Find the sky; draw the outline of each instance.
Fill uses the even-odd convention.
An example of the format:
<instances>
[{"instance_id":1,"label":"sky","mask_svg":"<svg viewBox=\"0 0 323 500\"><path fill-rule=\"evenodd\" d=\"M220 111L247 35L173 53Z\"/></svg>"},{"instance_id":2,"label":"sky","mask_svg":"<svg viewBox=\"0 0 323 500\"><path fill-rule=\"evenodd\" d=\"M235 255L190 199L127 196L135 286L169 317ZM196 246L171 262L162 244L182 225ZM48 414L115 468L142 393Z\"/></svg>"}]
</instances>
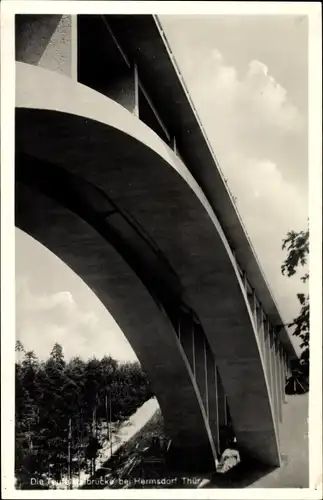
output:
<instances>
[{"instance_id":1,"label":"sky","mask_svg":"<svg viewBox=\"0 0 323 500\"><path fill-rule=\"evenodd\" d=\"M298 276L288 278L281 276L280 267L285 255L281 248L282 240L290 229L306 230L308 213L307 106L307 18L297 16L246 16L162 16L161 21L174 54L230 189L236 200L237 206L284 320L288 322L298 314L299 306L295 293L305 290ZM66 358L79 355L85 358L109 354L122 361L136 359L136 355L109 313L84 283L54 255L22 231L16 228L16 335L28 350L32 348L41 359L47 356L56 341L62 344Z\"/></svg>"}]
</instances>

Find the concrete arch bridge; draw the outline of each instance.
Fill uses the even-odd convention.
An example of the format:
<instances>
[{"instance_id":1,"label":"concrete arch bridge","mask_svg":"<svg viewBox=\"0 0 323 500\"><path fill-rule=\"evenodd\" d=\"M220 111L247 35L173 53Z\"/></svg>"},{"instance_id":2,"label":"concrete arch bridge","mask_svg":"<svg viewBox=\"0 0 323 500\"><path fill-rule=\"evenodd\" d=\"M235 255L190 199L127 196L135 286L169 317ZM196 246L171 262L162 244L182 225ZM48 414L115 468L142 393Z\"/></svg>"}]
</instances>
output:
<instances>
[{"instance_id":1,"label":"concrete arch bridge","mask_svg":"<svg viewBox=\"0 0 323 500\"><path fill-rule=\"evenodd\" d=\"M16 225L50 249L83 279L114 317L134 349L155 390L172 444L172 455L186 467L210 468L225 445L222 430L231 422L242 454L273 466L280 466L279 428L281 423L285 378L295 353L259 264L219 169L215 158L158 19L153 16L18 15L16 21Z\"/></svg>"}]
</instances>

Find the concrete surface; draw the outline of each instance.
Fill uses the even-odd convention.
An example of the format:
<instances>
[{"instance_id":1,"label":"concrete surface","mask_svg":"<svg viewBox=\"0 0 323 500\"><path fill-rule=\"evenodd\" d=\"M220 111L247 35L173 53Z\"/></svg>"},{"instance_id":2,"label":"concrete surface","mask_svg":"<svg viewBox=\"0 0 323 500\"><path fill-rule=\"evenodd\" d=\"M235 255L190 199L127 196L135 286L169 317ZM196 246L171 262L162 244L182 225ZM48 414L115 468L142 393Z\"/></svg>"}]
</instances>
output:
<instances>
[{"instance_id":1,"label":"concrete surface","mask_svg":"<svg viewBox=\"0 0 323 500\"><path fill-rule=\"evenodd\" d=\"M64 170L67 176L73 175L101 189L124 212L129 214L153 241L179 278L182 290L180 299L195 312L207 337L219 371L230 409L234 428L242 451L272 465L279 465L278 443L273 421L273 411L258 338L253 325L252 314L234 257L219 223L203 192L185 166L170 148L148 127L136 117L114 101L59 74L34 66L17 63L17 144L17 149L43 161L53 162ZM36 176L45 176L42 182L48 182L48 167ZM55 196L63 196L62 188L58 186ZM35 170L33 162L29 162L25 169ZM46 214L43 212L43 224L47 227ZM158 364L164 363L161 355ZM55 244L58 253L62 250ZM44 227L36 230L42 232Z\"/></svg>"},{"instance_id":2,"label":"concrete surface","mask_svg":"<svg viewBox=\"0 0 323 500\"><path fill-rule=\"evenodd\" d=\"M283 406L283 422L280 428L280 443L283 462L282 467L271 472L267 475L254 482L250 487L257 488L309 488L309 461L308 438L308 394L303 395L286 395L286 402Z\"/></svg>"},{"instance_id":3,"label":"concrete surface","mask_svg":"<svg viewBox=\"0 0 323 500\"><path fill-rule=\"evenodd\" d=\"M75 16L65 15L16 15L16 60L48 69L68 76L72 76L73 70L73 64L75 64L76 48L73 44L74 39L72 29L75 29Z\"/></svg>"},{"instance_id":4,"label":"concrete surface","mask_svg":"<svg viewBox=\"0 0 323 500\"><path fill-rule=\"evenodd\" d=\"M283 406L283 423L280 429L280 441L282 453L282 466L278 468L269 467L252 462L242 462L227 473L222 475L214 474L206 479L203 486L205 489L224 488L234 489L243 488L309 488L309 463L308 440L308 394L303 395L286 395L286 402Z\"/></svg>"},{"instance_id":5,"label":"concrete surface","mask_svg":"<svg viewBox=\"0 0 323 500\"><path fill-rule=\"evenodd\" d=\"M157 397L164 419L166 433L171 437L175 447L181 450L189 448L189 456L200 462L198 450L203 449L203 453L209 463L214 462L216 456L211 433L195 380L172 325L161 307L156 302L128 264L109 242L88 224L74 213L35 189L17 182L16 187L16 226L36 239L60 258L86 283L112 315L136 353Z\"/></svg>"}]
</instances>

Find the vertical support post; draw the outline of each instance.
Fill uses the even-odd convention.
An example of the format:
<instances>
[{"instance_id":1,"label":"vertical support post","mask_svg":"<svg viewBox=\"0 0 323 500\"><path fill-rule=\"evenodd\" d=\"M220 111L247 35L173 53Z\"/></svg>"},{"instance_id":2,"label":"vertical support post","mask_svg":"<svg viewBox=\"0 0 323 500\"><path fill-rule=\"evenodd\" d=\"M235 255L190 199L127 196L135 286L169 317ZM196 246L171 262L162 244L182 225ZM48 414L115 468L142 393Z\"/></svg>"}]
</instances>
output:
<instances>
[{"instance_id":1,"label":"vertical support post","mask_svg":"<svg viewBox=\"0 0 323 500\"><path fill-rule=\"evenodd\" d=\"M290 361L288 355L287 357L287 369L288 377L291 377L292 375L291 366Z\"/></svg>"},{"instance_id":2,"label":"vertical support post","mask_svg":"<svg viewBox=\"0 0 323 500\"><path fill-rule=\"evenodd\" d=\"M196 374L195 378L200 391L201 397L207 418L217 454L219 453L219 440L218 417L218 412L217 389L215 385L215 364L213 354L203 330L201 326L196 324L195 337Z\"/></svg>"},{"instance_id":3,"label":"vertical support post","mask_svg":"<svg viewBox=\"0 0 323 500\"><path fill-rule=\"evenodd\" d=\"M287 369L286 354L284 350L283 351L283 360L284 374L286 380L287 377Z\"/></svg>"},{"instance_id":4,"label":"vertical support post","mask_svg":"<svg viewBox=\"0 0 323 500\"><path fill-rule=\"evenodd\" d=\"M286 378L290 377L289 376L288 365L288 356L286 352L285 355L285 360L286 374Z\"/></svg>"},{"instance_id":5,"label":"vertical support post","mask_svg":"<svg viewBox=\"0 0 323 500\"><path fill-rule=\"evenodd\" d=\"M172 137L171 146L175 154L177 154L177 150L176 137L174 136Z\"/></svg>"},{"instance_id":6,"label":"vertical support post","mask_svg":"<svg viewBox=\"0 0 323 500\"><path fill-rule=\"evenodd\" d=\"M243 281L244 289L247 295L248 292L247 281L247 276L245 271L243 271Z\"/></svg>"},{"instance_id":7,"label":"vertical support post","mask_svg":"<svg viewBox=\"0 0 323 500\"><path fill-rule=\"evenodd\" d=\"M282 378L281 369L280 354L280 350L279 341L276 337L275 340L275 357L277 369L277 381L276 379L277 387L277 396L278 412L279 420L281 423L282 419L282 403L283 399L282 392L282 384L281 382Z\"/></svg>"},{"instance_id":8,"label":"vertical support post","mask_svg":"<svg viewBox=\"0 0 323 500\"><path fill-rule=\"evenodd\" d=\"M253 303L253 313L255 328L260 347L261 353L263 360L265 360L264 343L264 337L263 316L264 318L263 311L261 305L260 303L259 305L253 289L252 295Z\"/></svg>"},{"instance_id":9,"label":"vertical support post","mask_svg":"<svg viewBox=\"0 0 323 500\"><path fill-rule=\"evenodd\" d=\"M194 326L194 322L192 322L192 326L191 330L192 332L192 346L193 364L193 373L195 377L196 375L196 364L195 347L195 335Z\"/></svg>"},{"instance_id":10,"label":"vertical support post","mask_svg":"<svg viewBox=\"0 0 323 500\"><path fill-rule=\"evenodd\" d=\"M266 323L266 327L265 331L266 337L266 353L268 361L267 364L267 374L268 382L270 390L270 397L273 411L274 423L276 430L278 436L278 427L277 408L277 404L275 382L275 361L274 357L275 357L273 345L273 339L271 333L271 329L269 321L267 319Z\"/></svg>"},{"instance_id":11,"label":"vertical support post","mask_svg":"<svg viewBox=\"0 0 323 500\"><path fill-rule=\"evenodd\" d=\"M283 400L282 381L282 369L280 355L280 345L279 340L275 340L277 341L276 348L276 353L278 365L278 372L279 378L278 376L279 396L279 413L280 421L282 421L282 408Z\"/></svg>"},{"instance_id":12,"label":"vertical support post","mask_svg":"<svg viewBox=\"0 0 323 500\"><path fill-rule=\"evenodd\" d=\"M264 363L266 363L265 354L265 347L264 328L264 314L262 308L260 304L259 311L259 318L258 331L261 349L263 359Z\"/></svg>"},{"instance_id":13,"label":"vertical support post","mask_svg":"<svg viewBox=\"0 0 323 500\"><path fill-rule=\"evenodd\" d=\"M257 327L255 319L256 319L255 304L256 306L254 292L249 283L245 271L243 276L244 280L244 283L247 301L249 305L251 312L251 320L253 325L255 329L255 331Z\"/></svg>"},{"instance_id":14,"label":"vertical support post","mask_svg":"<svg viewBox=\"0 0 323 500\"><path fill-rule=\"evenodd\" d=\"M265 347L265 355L266 363L265 361L267 379L269 387L270 392L270 396L272 399L272 384L271 363L271 357L270 350L271 348L270 343L269 328L269 324L267 319L264 324Z\"/></svg>"},{"instance_id":15,"label":"vertical support post","mask_svg":"<svg viewBox=\"0 0 323 500\"><path fill-rule=\"evenodd\" d=\"M234 258L234 262L237 266L236 256L236 254L235 250L232 250L233 260Z\"/></svg>"},{"instance_id":16,"label":"vertical support post","mask_svg":"<svg viewBox=\"0 0 323 500\"><path fill-rule=\"evenodd\" d=\"M221 451L220 446L219 424L219 404L218 383L218 375L217 368L215 362L213 364L214 371L213 369L214 375L214 381L215 401L216 422L216 441L217 451L219 455Z\"/></svg>"},{"instance_id":17,"label":"vertical support post","mask_svg":"<svg viewBox=\"0 0 323 500\"><path fill-rule=\"evenodd\" d=\"M207 353L206 338L204 333L203 341L204 359L205 383L206 403L206 412L208 420L209 420L209 400L208 381L208 370L207 357Z\"/></svg>"},{"instance_id":18,"label":"vertical support post","mask_svg":"<svg viewBox=\"0 0 323 500\"><path fill-rule=\"evenodd\" d=\"M282 347L280 350L281 369L281 375L282 393L283 403L285 403L286 402L285 387L286 378L284 360L284 351Z\"/></svg>"},{"instance_id":19,"label":"vertical support post","mask_svg":"<svg viewBox=\"0 0 323 500\"><path fill-rule=\"evenodd\" d=\"M227 411L226 404L227 406L226 396L224 392L223 386L218 371L217 373L218 403L219 423L220 445L220 451L223 452L226 446L227 424Z\"/></svg>"},{"instance_id":20,"label":"vertical support post","mask_svg":"<svg viewBox=\"0 0 323 500\"><path fill-rule=\"evenodd\" d=\"M133 71L134 69L134 97L135 101L134 110L133 112L136 117L139 117L139 85L138 68L136 62L134 65Z\"/></svg>"},{"instance_id":21,"label":"vertical support post","mask_svg":"<svg viewBox=\"0 0 323 500\"><path fill-rule=\"evenodd\" d=\"M177 333L178 335L179 341L181 341L181 317L179 314L178 323Z\"/></svg>"},{"instance_id":22,"label":"vertical support post","mask_svg":"<svg viewBox=\"0 0 323 500\"><path fill-rule=\"evenodd\" d=\"M258 329L257 312L257 302L254 290L252 291L253 305L253 314L255 326L257 334L258 334Z\"/></svg>"},{"instance_id":23,"label":"vertical support post","mask_svg":"<svg viewBox=\"0 0 323 500\"><path fill-rule=\"evenodd\" d=\"M275 423L277 435L278 435L279 431L279 414L278 405L277 382L277 365L276 361L275 342L272 329L273 328L269 327L269 332L271 349L271 353L272 385L272 397L274 409L275 419Z\"/></svg>"}]
</instances>

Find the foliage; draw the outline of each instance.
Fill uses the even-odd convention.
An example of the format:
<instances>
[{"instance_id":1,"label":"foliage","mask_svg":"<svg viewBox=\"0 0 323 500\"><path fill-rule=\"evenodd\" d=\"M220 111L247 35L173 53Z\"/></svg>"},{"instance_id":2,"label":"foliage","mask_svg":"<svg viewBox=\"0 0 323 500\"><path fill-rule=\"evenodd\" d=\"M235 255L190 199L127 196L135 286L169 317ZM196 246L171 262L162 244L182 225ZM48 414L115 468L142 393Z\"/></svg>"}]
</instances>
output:
<instances>
[{"instance_id":1,"label":"foliage","mask_svg":"<svg viewBox=\"0 0 323 500\"><path fill-rule=\"evenodd\" d=\"M112 358L106 356L99 360L95 358L85 361L77 357L65 362L62 346L56 343L46 361L40 363L33 351L25 352L23 345L18 340L15 350L24 355L21 361L17 361L15 366L16 388L15 422L16 428L16 455L15 470L17 481L17 488L36 488L37 485L31 486L31 478L59 481L68 472L68 448L75 460L70 465L82 469L87 463L86 451L89 444L98 437L98 430L111 418L111 422L126 419L152 395L147 378L138 363L130 363L120 364Z\"/></svg>"},{"instance_id":2,"label":"foliage","mask_svg":"<svg viewBox=\"0 0 323 500\"><path fill-rule=\"evenodd\" d=\"M286 238L283 240L283 244L282 249L285 250L286 249L288 253L286 258L281 268L283 274L287 274L287 276L291 276L295 274L299 267L307 264L308 257L309 251L309 230L297 232L293 231L289 231ZM308 280L309 274L307 273L300 278L304 282Z\"/></svg>"},{"instance_id":3,"label":"foliage","mask_svg":"<svg viewBox=\"0 0 323 500\"><path fill-rule=\"evenodd\" d=\"M283 249L287 250L287 256L281 267L282 273L290 277L296 274L300 267L304 267L308 263L309 249L309 230L297 232L293 231L288 232L287 236L283 241ZM294 328L293 335L297 336L301 341L300 346L302 350L299 367L303 375L308 377L309 373L309 310L310 306L309 301L309 294L305 295L304 293L298 293L297 296L301 307L299 315L287 326ZM309 273L307 272L300 277L304 284L309 280Z\"/></svg>"}]
</instances>

